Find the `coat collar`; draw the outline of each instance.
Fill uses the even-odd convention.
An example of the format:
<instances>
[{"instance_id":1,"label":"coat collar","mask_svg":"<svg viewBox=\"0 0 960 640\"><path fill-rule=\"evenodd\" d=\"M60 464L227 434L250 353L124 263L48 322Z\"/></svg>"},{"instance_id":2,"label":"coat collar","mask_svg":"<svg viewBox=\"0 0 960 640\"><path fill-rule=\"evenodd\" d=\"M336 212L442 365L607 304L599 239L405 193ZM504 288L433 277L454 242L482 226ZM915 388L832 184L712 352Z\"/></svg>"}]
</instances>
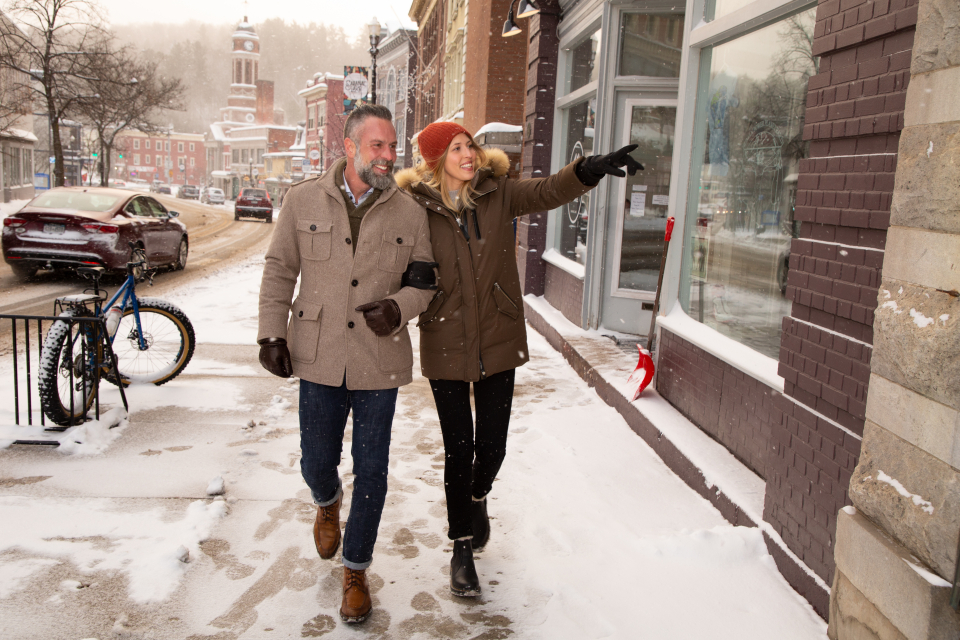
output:
<instances>
[{"instance_id":1,"label":"coat collar","mask_svg":"<svg viewBox=\"0 0 960 640\"><path fill-rule=\"evenodd\" d=\"M341 158L317 179L318 186L330 196L341 201L346 197L346 194L342 193L336 183L336 176L344 171L347 162L347 158ZM390 187L382 191L381 195L373 205L375 207L386 201L398 191L398 186L393 183Z\"/></svg>"},{"instance_id":2,"label":"coat collar","mask_svg":"<svg viewBox=\"0 0 960 640\"><path fill-rule=\"evenodd\" d=\"M488 158L485 163L477 172L472 181L477 196L483 196L497 189L497 180L507 174L509 170L509 157L500 149L492 148L483 150ZM416 168L408 168L396 173L396 180L398 187L412 194L419 192L423 195L442 202L438 193L422 184L420 175Z\"/></svg>"}]
</instances>

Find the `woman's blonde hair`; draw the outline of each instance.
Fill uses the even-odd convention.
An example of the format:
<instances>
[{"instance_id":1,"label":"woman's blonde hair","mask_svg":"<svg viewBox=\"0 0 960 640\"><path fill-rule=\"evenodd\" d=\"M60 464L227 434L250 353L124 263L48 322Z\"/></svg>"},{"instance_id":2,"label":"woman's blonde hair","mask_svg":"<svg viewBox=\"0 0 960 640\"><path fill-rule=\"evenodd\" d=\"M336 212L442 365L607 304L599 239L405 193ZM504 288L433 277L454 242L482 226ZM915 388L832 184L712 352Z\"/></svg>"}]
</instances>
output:
<instances>
[{"instance_id":1,"label":"woman's blonde hair","mask_svg":"<svg viewBox=\"0 0 960 640\"><path fill-rule=\"evenodd\" d=\"M463 182L458 192L458 201L453 203L446 185L444 167L450 148L449 144L433 170L424 162L417 166L417 171L422 183L438 191L441 196L444 205L453 211L475 208L476 204L474 197L476 191L470 181ZM480 146L476 144L472 137L467 134L476 153L475 167L484 167L487 162L487 155Z\"/></svg>"}]
</instances>

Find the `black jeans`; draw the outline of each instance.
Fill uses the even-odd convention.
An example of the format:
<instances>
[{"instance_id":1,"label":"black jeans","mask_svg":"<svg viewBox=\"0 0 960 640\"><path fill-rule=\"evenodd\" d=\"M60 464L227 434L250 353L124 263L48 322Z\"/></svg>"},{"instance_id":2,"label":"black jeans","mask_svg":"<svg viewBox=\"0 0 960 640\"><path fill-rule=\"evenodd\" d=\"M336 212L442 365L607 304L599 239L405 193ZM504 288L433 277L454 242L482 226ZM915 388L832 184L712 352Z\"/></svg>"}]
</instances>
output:
<instances>
[{"instance_id":1,"label":"black jeans","mask_svg":"<svg viewBox=\"0 0 960 640\"><path fill-rule=\"evenodd\" d=\"M470 383L462 381L430 380L440 421L445 449L445 462L444 477L450 540L472 537L471 513L472 499L483 499L489 492L504 459L514 387L515 368L489 376L473 384L476 409L476 423L475 428L470 403Z\"/></svg>"}]
</instances>

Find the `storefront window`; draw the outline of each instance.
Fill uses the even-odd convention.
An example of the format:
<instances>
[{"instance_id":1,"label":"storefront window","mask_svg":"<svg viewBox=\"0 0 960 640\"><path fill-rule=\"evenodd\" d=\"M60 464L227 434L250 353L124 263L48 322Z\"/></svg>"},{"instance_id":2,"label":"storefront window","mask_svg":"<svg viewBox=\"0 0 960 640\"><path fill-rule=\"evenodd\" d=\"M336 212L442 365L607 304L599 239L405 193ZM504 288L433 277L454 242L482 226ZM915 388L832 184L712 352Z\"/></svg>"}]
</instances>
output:
<instances>
[{"instance_id":1,"label":"storefront window","mask_svg":"<svg viewBox=\"0 0 960 640\"><path fill-rule=\"evenodd\" d=\"M790 311L791 303L785 296L791 241L795 235L794 212L799 161L808 154L802 133L808 77L816 73L816 61L810 49L816 10L811 9L732 41L702 50L694 139L691 191L689 196L681 296L682 307L694 318L737 341L772 358L778 358L781 321Z\"/></svg>"},{"instance_id":2,"label":"storefront window","mask_svg":"<svg viewBox=\"0 0 960 640\"><path fill-rule=\"evenodd\" d=\"M22 172L21 183L25 185L32 183L33 177L33 169L32 150L25 147L22 151Z\"/></svg>"},{"instance_id":3,"label":"storefront window","mask_svg":"<svg viewBox=\"0 0 960 640\"><path fill-rule=\"evenodd\" d=\"M593 155L596 111L596 98L589 98L562 111L562 126L561 167L582 157ZM560 208L556 214L559 242L558 251L565 257L582 264L586 263L587 214L590 194L588 193Z\"/></svg>"},{"instance_id":4,"label":"storefront window","mask_svg":"<svg viewBox=\"0 0 960 640\"><path fill-rule=\"evenodd\" d=\"M567 51L567 74L564 95L571 93L589 84L597 81L599 77L598 58L597 58L601 41L600 31L598 30L589 37Z\"/></svg>"},{"instance_id":5,"label":"storefront window","mask_svg":"<svg viewBox=\"0 0 960 640\"><path fill-rule=\"evenodd\" d=\"M653 14L627 13L622 16L619 58L619 76L679 77L684 16L680 14Z\"/></svg>"},{"instance_id":6,"label":"storefront window","mask_svg":"<svg viewBox=\"0 0 960 640\"><path fill-rule=\"evenodd\" d=\"M709 22L738 10L754 2L756 0L706 0L704 7L704 20Z\"/></svg>"}]
</instances>

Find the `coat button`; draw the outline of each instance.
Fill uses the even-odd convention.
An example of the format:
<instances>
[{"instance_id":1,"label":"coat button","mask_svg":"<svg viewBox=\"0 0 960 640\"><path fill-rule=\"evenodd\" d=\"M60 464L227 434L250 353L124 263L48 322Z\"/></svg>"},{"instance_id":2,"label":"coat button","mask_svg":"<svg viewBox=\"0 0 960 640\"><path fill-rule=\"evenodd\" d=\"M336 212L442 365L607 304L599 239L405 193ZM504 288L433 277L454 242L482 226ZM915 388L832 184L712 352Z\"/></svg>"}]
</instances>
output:
<instances>
[{"instance_id":1,"label":"coat button","mask_svg":"<svg viewBox=\"0 0 960 640\"><path fill-rule=\"evenodd\" d=\"M354 287L358 286L358 280L354 279L351 283Z\"/></svg>"},{"instance_id":2,"label":"coat button","mask_svg":"<svg viewBox=\"0 0 960 640\"><path fill-rule=\"evenodd\" d=\"M298 317L303 317L303 311L301 311L298 313Z\"/></svg>"},{"instance_id":3,"label":"coat button","mask_svg":"<svg viewBox=\"0 0 960 640\"><path fill-rule=\"evenodd\" d=\"M396 241L398 245L399 244L402 244L403 242L402 238L400 238L398 237Z\"/></svg>"},{"instance_id":4,"label":"coat button","mask_svg":"<svg viewBox=\"0 0 960 640\"><path fill-rule=\"evenodd\" d=\"M352 243L352 242L351 238L346 238L345 241L347 245L351 245Z\"/></svg>"},{"instance_id":5,"label":"coat button","mask_svg":"<svg viewBox=\"0 0 960 640\"><path fill-rule=\"evenodd\" d=\"M316 229L316 225L312 224L310 227L310 231L315 231Z\"/></svg>"},{"instance_id":6,"label":"coat button","mask_svg":"<svg viewBox=\"0 0 960 640\"><path fill-rule=\"evenodd\" d=\"M348 328L354 328L354 326L355 326L353 321L349 321L348 324Z\"/></svg>"}]
</instances>

